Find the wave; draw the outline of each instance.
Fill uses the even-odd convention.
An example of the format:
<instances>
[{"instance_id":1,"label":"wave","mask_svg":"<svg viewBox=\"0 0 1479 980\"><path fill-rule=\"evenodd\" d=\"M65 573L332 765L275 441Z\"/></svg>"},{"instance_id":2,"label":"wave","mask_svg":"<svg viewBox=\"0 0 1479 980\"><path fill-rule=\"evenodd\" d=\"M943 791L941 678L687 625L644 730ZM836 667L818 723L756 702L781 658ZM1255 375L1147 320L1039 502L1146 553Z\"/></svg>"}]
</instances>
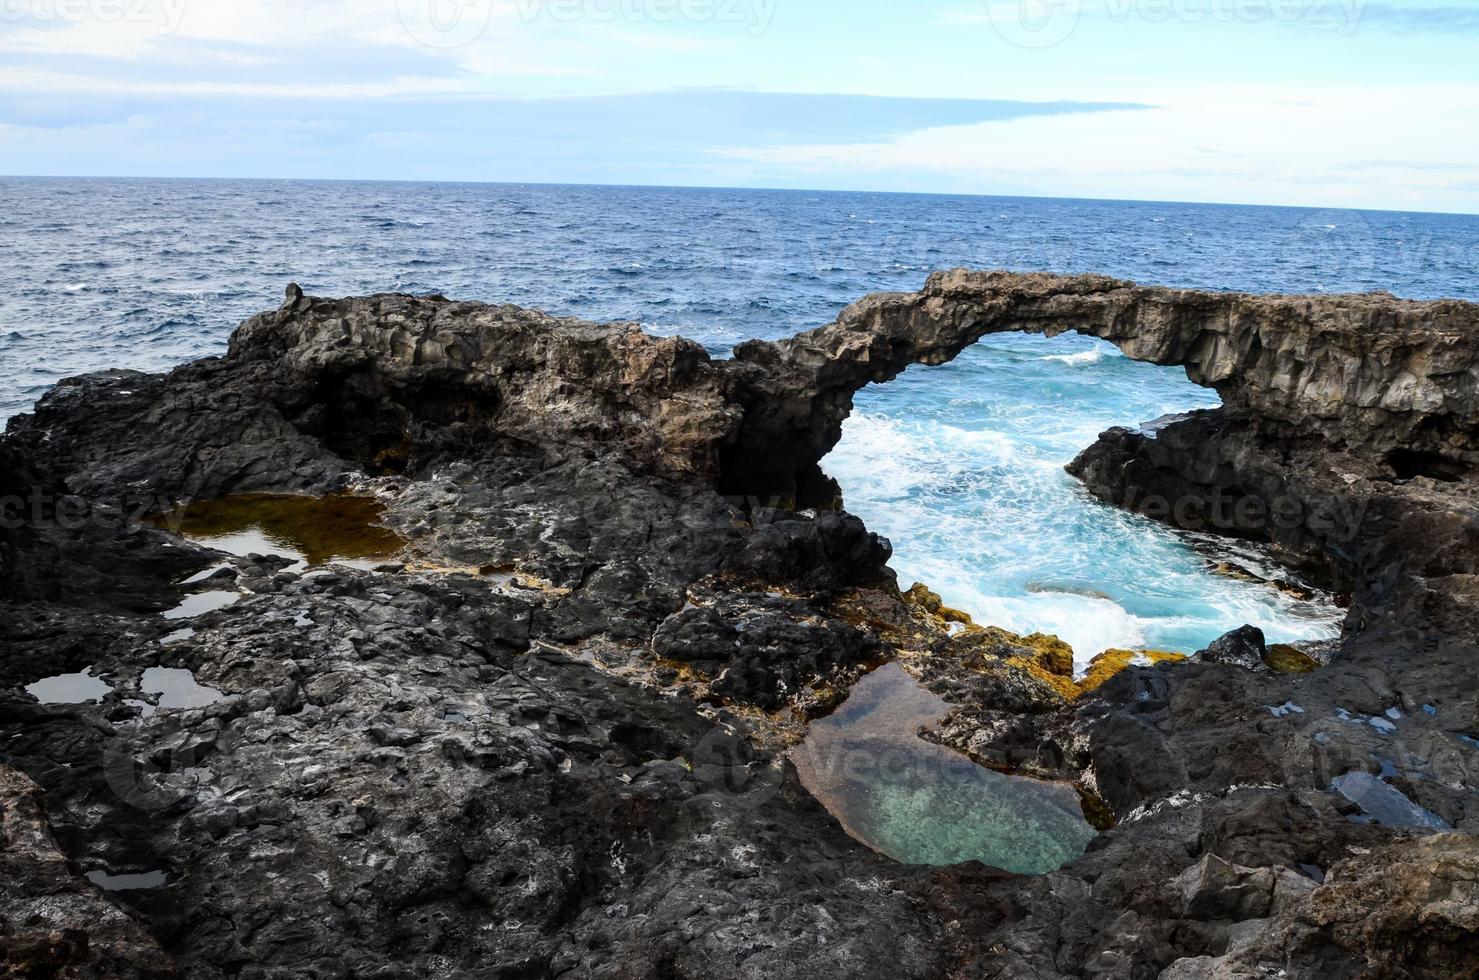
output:
<instances>
[{"instance_id":1,"label":"wave","mask_svg":"<svg viewBox=\"0 0 1479 980\"><path fill-rule=\"evenodd\" d=\"M1085 351L1071 354L1057 354L1044 356L1039 360L1058 362L1074 366L1092 364L1100 362L1107 356L1122 356L1115 352L1099 349Z\"/></svg>"},{"instance_id":2,"label":"wave","mask_svg":"<svg viewBox=\"0 0 1479 980\"><path fill-rule=\"evenodd\" d=\"M997 626L1022 635L1037 633L1056 636L1073 647L1076 675L1085 673L1094 657L1108 649L1139 649L1146 646L1148 623L1111 599L1058 592L1029 594L1024 596L987 595L963 583L950 582L937 589L947 602L958 601L973 614L979 624Z\"/></svg>"},{"instance_id":3,"label":"wave","mask_svg":"<svg viewBox=\"0 0 1479 980\"><path fill-rule=\"evenodd\" d=\"M409 229L422 229L426 227L427 222L408 219L392 219L375 216L361 216L360 220L380 230Z\"/></svg>"},{"instance_id":4,"label":"wave","mask_svg":"<svg viewBox=\"0 0 1479 980\"><path fill-rule=\"evenodd\" d=\"M1095 502L1061 472L1061 460L1041 446L1041 430L1060 402L1026 403L1004 423L1009 431L953 425L932 415L935 410L959 418L958 389L911 393L914 417L901 417L898 405L857 412L844 424L844 439L822 465L841 484L848 508L895 544L893 565L904 581L921 581L984 624L1023 634L1055 634L1074 647L1080 672L1104 649L1161 649L1191 653L1243 622L1258 625L1276 642L1336 634L1341 612L1327 603L1303 604L1269 587L1213 575L1202 552L1173 532ZM1100 429L1098 421L1068 427L1083 430L1085 444ZM963 382L979 392L979 378Z\"/></svg>"}]
</instances>

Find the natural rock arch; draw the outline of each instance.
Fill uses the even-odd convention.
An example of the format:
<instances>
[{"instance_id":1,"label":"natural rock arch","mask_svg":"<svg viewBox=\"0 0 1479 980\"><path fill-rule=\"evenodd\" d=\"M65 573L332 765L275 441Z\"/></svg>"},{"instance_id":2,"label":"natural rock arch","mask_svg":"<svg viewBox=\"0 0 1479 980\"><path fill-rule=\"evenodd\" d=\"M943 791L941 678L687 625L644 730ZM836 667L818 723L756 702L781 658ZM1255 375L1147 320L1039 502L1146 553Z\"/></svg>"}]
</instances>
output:
<instances>
[{"instance_id":1,"label":"natural rock arch","mask_svg":"<svg viewBox=\"0 0 1479 980\"><path fill-rule=\"evenodd\" d=\"M1228 414L1253 416L1318 435L1341 447L1387 456L1397 477L1408 471L1461 475L1479 463L1479 344L1479 318L1473 305L1456 301L1410 302L1383 293L1324 297L1266 296L1146 287L1100 275L1068 276L956 270L932 275L921 292L874 294L848 306L831 325L775 343L751 341L737 347L733 363L746 413L739 434L725 455L724 482L732 491L793 493L805 499L827 491L815 465L837 444L855 392L870 383L890 381L911 364L943 364L987 334L1014 331L1052 335L1071 330L1108 340L1135 360L1183 366L1192 382L1219 391Z\"/></svg>"}]
</instances>

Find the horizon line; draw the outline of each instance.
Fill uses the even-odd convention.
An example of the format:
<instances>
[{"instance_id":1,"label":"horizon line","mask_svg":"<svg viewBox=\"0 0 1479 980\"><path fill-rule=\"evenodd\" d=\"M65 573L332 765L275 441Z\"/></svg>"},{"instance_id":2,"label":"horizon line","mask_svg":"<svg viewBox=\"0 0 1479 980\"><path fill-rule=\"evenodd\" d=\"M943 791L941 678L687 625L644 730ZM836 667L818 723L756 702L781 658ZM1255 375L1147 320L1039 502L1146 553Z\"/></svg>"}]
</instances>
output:
<instances>
[{"instance_id":1,"label":"horizon line","mask_svg":"<svg viewBox=\"0 0 1479 980\"><path fill-rule=\"evenodd\" d=\"M643 183L606 183L559 181L523 181L487 179L285 177L114 175L6 174L0 174L0 180L90 180L268 182L309 182L355 184L397 183L526 187L559 187L672 190L744 191L784 193L845 194L934 197L960 197L990 199L1124 204L1152 204L1199 207L1254 208L1319 211L1344 211L1384 214L1408 214L1466 218L1479 217L1479 212L1463 212L1372 207L1259 203L1255 204L1220 201L1191 201L1172 199L1093 197L1008 194L973 192L884 190L726 185Z\"/></svg>"}]
</instances>

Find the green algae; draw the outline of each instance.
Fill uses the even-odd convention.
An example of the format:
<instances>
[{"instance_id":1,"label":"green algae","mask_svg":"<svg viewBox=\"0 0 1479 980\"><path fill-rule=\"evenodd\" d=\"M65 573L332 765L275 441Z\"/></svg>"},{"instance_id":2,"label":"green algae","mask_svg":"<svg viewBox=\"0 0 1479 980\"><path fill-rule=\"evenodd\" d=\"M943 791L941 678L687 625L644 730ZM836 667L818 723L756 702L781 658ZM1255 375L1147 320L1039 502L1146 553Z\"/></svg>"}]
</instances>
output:
<instances>
[{"instance_id":1,"label":"green algae","mask_svg":"<svg viewBox=\"0 0 1479 980\"><path fill-rule=\"evenodd\" d=\"M241 494L188 504L154 518L153 523L201 544L240 556L252 553L281 555L308 566L335 563L371 562L391 558L405 546L403 539L378 523L384 515L383 503L371 497L343 494L315 497L299 495Z\"/></svg>"},{"instance_id":2,"label":"green algae","mask_svg":"<svg viewBox=\"0 0 1479 980\"><path fill-rule=\"evenodd\" d=\"M976 764L964 755L920 737L920 732L941 722L949 713L951 706L918 683L897 664L887 664L862 679L835 714L811 723L806 740L790 754L805 787L831 812L854 838L903 863L939 866L974 861L1021 874L1047 873L1080 856L1097 832L1085 818L1079 792L1072 786L1001 773Z\"/></svg>"}]
</instances>

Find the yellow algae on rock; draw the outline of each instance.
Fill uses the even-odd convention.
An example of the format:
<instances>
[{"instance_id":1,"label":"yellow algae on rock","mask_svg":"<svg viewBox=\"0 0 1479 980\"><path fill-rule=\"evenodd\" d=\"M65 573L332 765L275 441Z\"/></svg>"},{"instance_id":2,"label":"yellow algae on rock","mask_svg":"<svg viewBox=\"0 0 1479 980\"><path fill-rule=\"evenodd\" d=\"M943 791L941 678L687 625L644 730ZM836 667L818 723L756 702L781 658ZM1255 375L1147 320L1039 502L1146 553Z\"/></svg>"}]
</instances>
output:
<instances>
[{"instance_id":1,"label":"yellow algae on rock","mask_svg":"<svg viewBox=\"0 0 1479 980\"><path fill-rule=\"evenodd\" d=\"M1051 672L1034 659L1019 656L1011 657L1004 661L1004 666L1008 669L1014 670L1035 680L1055 692L1066 701L1076 700L1082 692L1070 676L1065 676Z\"/></svg>"},{"instance_id":2,"label":"yellow algae on rock","mask_svg":"<svg viewBox=\"0 0 1479 980\"><path fill-rule=\"evenodd\" d=\"M1072 646L1055 636L1036 633L1022 638L1023 643L1037 651L1036 661L1045 669L1056 675L1071 678L1074 670L1074 652Z\"/></svg>"},{"instance_id":3,"label":"yellow algae on rock","mask_svg":"<svg viewBox=\"0 0 1479 980\"><path fill-rule=\"evenodd\" d=\"M875 631L881 638L895 646L900 655L928 660L941 657L959 658L961 665L984 675L1013 674L1030 685L1036 685L1044 698L1055 694L1069 703L1099 688L1113 676L1135 663L1154 664L1186 660L1185 654L1154 650L1107 650L1092 661L1087 675L1076 681L1073 646L1053 635L1038 633L1023 636L995 626L979 626L968 615L945 606L940 596L922 583L916 583L907 591L889 594L873 593L871 604L863 601L861 591L841 603L840 615L852 624ZM884 612L889 605L913 612L900 617ZM952 624L965 624L964 630Z\"/></svg>"},{"instance_id":4,"label":"yellow algae on rock","mask_svg":"<svg viewBox=\"0 0 1479 980\"><path fill-rule=\"evenodd\" d=\"M943 606L943 601L939 594L932 591L922 583L916 582L911 588L902 593L902 597L906 602L919 607L929 613L937 615Z\"/></svg>"},{"instance_id":5,"label":"yellow algae on rock","mask_svg":"<svg viewBox=\"0 0 1479 980\"><path fill-rule=\"evenodd\" d=\"M930 590L923 583L915 583L908 591L901 593L901 597L905 602L922 610L931 617L939 621L939 625L954 623L974 629L975 625L971 616L963 611L944 605L942 598L936 593Z\"/></svg>"},{"instance_id":6,"label":"yellow algae on rock","mask_svg":"<svg viewBox=\"0 0 1479 980\"><path fill-rule=\"evenodd\" d=\"M1286 644L1275 644L1268 647L1263 658L1264 663L1276 672L1290 674L1298 674L1311 673L1320 666L1318 662L1296 647Z\"/></svg>"},{"instance_id":7,"label":"yellow algae on rock","mask_svg":"<svg viewBox=\"0 0 1479 980\"><path fill-rule=\"evenodd\" d=\"M1091 661L1089 671L1078 685L1082 693L1088 693L1097 689L1116 675L1141 660L1150 665L1187 660L1186 654L1165 651L1112 649L1100 654Z\"/></svg>"}]
</instances>

